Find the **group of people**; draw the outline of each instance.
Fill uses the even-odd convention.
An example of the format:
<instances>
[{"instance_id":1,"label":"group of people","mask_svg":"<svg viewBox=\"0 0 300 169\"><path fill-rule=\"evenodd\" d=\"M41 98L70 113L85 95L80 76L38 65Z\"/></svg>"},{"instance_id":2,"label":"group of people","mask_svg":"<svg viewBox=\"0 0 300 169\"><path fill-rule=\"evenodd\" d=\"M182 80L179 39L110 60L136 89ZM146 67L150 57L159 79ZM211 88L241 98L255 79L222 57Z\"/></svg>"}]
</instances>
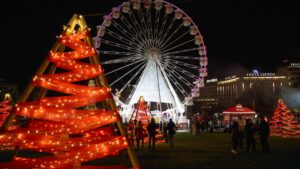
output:
<instances>
[{"instance_id":1,"label":"group of people","mask_svg":"<svg viewBox=\"0 0 300 169\"><path fill-rule=\"evenodd\" d=\"M131 133L130 137L131 139L131 145L134 146L134 142L136 139L137 150L141 149L140 148L140 142L141 144L141 148L144 149L144 141L147 136L148 138L148 149L154 151L155 149L156 138L157 130L159 127L160 126L156 123L154 118L151 118L150 122L146 125L146 128L143 126L142 121L138 121L135 119L132 126L131 127ZM173 142L173 138L176 132L176 126L172 119L170 119L168 123L163 123L166 124L163 129L166 129L166 134L165 131L163 133L168 135L164 138L166 138L166 142L169 142L171 147L175 146L174 145Z\"/></svg>"},{"instance_id":2,"label":"group of people","mask_svg":"<svg viewBox=\"0 0 300 169\"><path fill-rule=\"evenodd\" d=\"M263 153L268 154L270 154L270 151L268 139L270 131L270 129L269 125L263 117L259 121L258 125L254 125L253 121L250 119L246 119L246 123L245 125L243 120L241 116L238 116L238 119L234 121L231 127L232 135L231 140L232 138L232 148L231 152L235 154L238 152L238 146L241 152L242 150L243 152L243 146L244 138L246 138L246 151L249 152L255 152L256 146L256 141L255 136L256 132L258 132Z\"/></svg>"}]
</instances>

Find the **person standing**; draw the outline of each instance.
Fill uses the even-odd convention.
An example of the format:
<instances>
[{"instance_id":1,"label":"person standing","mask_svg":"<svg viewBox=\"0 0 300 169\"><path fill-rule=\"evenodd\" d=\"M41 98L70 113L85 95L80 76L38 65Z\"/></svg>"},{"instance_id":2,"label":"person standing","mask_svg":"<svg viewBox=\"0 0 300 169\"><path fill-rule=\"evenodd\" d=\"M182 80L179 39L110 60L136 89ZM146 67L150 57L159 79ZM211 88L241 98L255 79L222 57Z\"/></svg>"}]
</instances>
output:
<instances>
[{"instance_id":1,"label":"person standing","mask_svg":"<svg viewBox=\"0 0 300 169\"><path fill-rule=\"evenodd\" d=\"M270 154L269 142L268 140L270 131L270 127L269 125L264 118L265 117L261 117L260 120L259 129L260 141L262 146L262 150L264 154Z\"/></svg>"},{"instance_id":2,"label":"person standing","mask_svg":"<svg viewBox=\"0 0 300 169\"><path fill-rule=\"evenodd\" d=\"M128 133L128 137L130 140L130 144L133 148L134 145L135 133L134 129L135 131L134 126L134 122L132 121L131 120L127 126Z\"/></svg>"},{"instance_id":3,"label":"person standing","mask_svg":"<svg viewBox=\"0 0 300 169\"><path fill-rule=\"evenodd\" d=\"M255 128L253 123L251 119L246 119L245 132L246 138L247 148L247 152L255 152L256 147L256 143L254 135L255 135Z\"/></svg>"},{"instance_id":4,"label":"person standing","mask_svg":"<svg viewBox=\"0 0 300 169\"><path fill-rule=\"evenodd\" d=\"M134 146L134 142L136 139L136 131L137 123L137 119L135 119L133 120L132 133L132 146Z\"/></svg>"},{"instance_id":5,"label":"person standing","mask_svg":"<svg viewBox=\"0 0 300 169\"><path fill-rule=\"evenodd\" d=\"M235 154L237 154L237 149L239 138L239 126L237 121L235 121L237 120L233 121L231 128L231 134L232 132L231 138L232 144L232 148L231 152Z\"/></svg>"},{"instance_id":6,"label":"person standing","mask_svg":"<svg viewBox=\"0 0 300 169\"><path fill-rule=\"evenodd\" d=\"M155 148L155 143L156 129L158 128L154 118L151 118L151 120L149 124L148 122L147 128L149 140L148 144L148 148L149 150L153 150L154 152Z\"/></svg>"},{"instance_id":7,"label":"person standing","mask_svg":"<svg viewBox=\"0 0 300 169\"><path fill-rule=\"evenodd\" d=\"M144 147L144 139L146 136L146 130L143 128L142 123L141 121L138 121L138 124L136 128L136 138L137 146L137 150L139 150L140 140L142 144L142 151Z\"/></svg>"},{"instance_id":8,"label":"person standing","mask_svg":"<svg viewBox=\"0 0 300 169\"><path fill-rule=\"evenodd\" d=\"M161 120L159 123L159 131L163 131L163 124Z\"/></svg>"},{"instance_id":9,"label":"person standing","mask_svg":"<svg viewBox=\"0 0 300 169\"><path fill-rule=\"evenodd\" d=\"M167 127L168 127L166 122L163 122L163 135L166 143L168 143L168 131Z\"/></svg>"},{"instance_id":10,"label":"person standing","mask_svg":"<svg viewBox=\"0 0 300 169\"><path fill-rule=\"evenodd\" d=\"M241 115L239 115L237 120L238 126L238 141L239 139L238 143L241 151L243 150L243 145L245 134L245 127L244 120L243 120Z\"/></svg>"},{"instance_id":11,"label":"person standing","mask_svg":"<svg viewBox=\"0 0 300 169\"><path fill-rule=\"evenodd\" d=\"M171 120L173 119L169 119L168 128L167 127L168 131L168 135L171 149L172 148L174 147L174 136L176 132L176 127L175 123Z\"/></svg>"},{"instance_id":12,"label":"person standing","mask_svg":"<svg viewBox=\"0 0 300 169\"><path fill-rule=\"evenodd\" d=\"M195 114L193 117L192 115L191 122L192 123L191 128L192 134L193 136L196 135L197 131L197 127L196 126L197 120Z\"/></svg>"}]
</instances>

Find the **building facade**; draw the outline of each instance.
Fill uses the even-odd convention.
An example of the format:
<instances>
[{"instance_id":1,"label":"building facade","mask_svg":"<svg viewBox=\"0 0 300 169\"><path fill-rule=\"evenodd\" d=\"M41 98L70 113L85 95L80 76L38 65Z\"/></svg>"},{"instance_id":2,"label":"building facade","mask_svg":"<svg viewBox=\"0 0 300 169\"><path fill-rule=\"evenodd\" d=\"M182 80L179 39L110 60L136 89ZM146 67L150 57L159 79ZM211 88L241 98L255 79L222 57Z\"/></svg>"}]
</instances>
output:
<instances>
[{"instance_id":1,"label":"building facade","mask_svg":"<svg viewBox=\"0 0 300 169\"><path fill-rule=\"evenodd\" d=\"M258 113L269 114L273 111L276 104L277 99L281 97L283 92L287 88L292 84L290 80L287 76L281 76L274 73L262 73L254 72L252 73L248 73L244 76L233 76L227 77L223 80L211 79L206 81L205 87L202 88L200 92L200 96L194 99L194 104L193 111L196 112L210 114L221 112L227 108L233 106L237 104L241 104L252 109Z\"/></svg>"},{"instance_id":2,"label":"building facade","mask_svg":"<svg viewBox=\"0 0 300 169\"><path fill-rule=\"evenodd\" d=\"M17 84L13 83L8 83L1 79L0 80L0 101L2 101L6 99L7 97L11 97L10 98L13 104L14 103L17 101L17 100L19 96L19 93Z\"/></svg>"},{"instance_id":3,"label":"building facade","mask_svg":"<svg viewBox=\"0 0 300 169\"><path fill-rule=\"evenodd\" d=\"M299 88L300 88L300 62L298 63L291 63L287 66L288 74L289 77L292 84L292 87Z\"/></svg>"}]
</instances>

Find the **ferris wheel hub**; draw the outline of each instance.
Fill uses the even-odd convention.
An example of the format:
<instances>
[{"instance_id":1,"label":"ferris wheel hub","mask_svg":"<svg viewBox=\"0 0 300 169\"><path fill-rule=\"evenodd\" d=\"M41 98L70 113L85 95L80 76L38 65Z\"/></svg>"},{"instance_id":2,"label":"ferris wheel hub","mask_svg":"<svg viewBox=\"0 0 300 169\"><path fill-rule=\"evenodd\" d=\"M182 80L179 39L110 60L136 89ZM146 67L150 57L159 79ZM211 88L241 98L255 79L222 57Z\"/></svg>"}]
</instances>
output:
<instances>
[{"instance_id":1,"label":"ferris wheel hub","mask_svg":"<svg viewBox=\"0 0 300 169\"><path fill-rule=\"evenodd\" d=\"M146 56L153 60L159 60L161 56L159 49L155 48L151 48L149 49L145 52Z\"/></svg>"}]
</instances>

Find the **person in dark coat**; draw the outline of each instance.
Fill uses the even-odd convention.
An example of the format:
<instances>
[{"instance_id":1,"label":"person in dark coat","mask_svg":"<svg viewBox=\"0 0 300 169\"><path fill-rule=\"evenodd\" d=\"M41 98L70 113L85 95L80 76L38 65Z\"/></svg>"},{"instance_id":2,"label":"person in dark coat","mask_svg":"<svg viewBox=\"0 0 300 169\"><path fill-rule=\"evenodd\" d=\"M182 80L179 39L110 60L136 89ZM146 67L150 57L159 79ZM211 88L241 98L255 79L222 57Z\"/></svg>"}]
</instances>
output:
<instances>
[{"instance_id":1,"label":"person in dark coat","mask_svg":"<svg viewBox=\"0 0 300 169\"><path fill-rule=\"evenodd\" d=\"M238 136L239 144L238 142L241 151L243 151L243 145L245 134L245 124L243 119L241 115L239 115L237 120L236 120L239 126L238 127L239 131Z\"/></svg>"},{"instance_id":2,"label":"person in dark coat","mask_svg":"<svg viewBox=\"0 0 300 169\"><path fill-rule=\"evenodd\" d=\"M174 136L176 132L176 126L174 122L173 123L172 119L169 119L169 122L167 128L168 132L168 136L170 144L170 147L173 148L174 144L173 146Z\"/></svg>"},{"instance_id":3,"label":"person in dark coat","mask_svg":"<svg viewBox=\"0 0 300 169\"><path fill-rule=\"evenodd\" d=\"M247 152L255 152L256 147L256 143L254 135L255 135L255 128L253 123L251 119L246 119L245 131L246 139L247 148Z\"/></svg>"},{"instance_id":4,"label":"person in dark coat","mask_svg":"<svg viewBox=\"0 0 300 169\"><path fill-rule=\"evenodd\" d=\"M163 124L163 132L164 138L166 143L168 143L168 126L166 122L163 122L164 126Z\"/></svg>"},{"instance_id":5,"label":"person in dark coat","mask_svg":"<svg viewBox=\"0 0 300 169\"><path fill-rule=\"evenodd\" d=\"M137 146L137 150L139 150L140 140L142 144L142 151L144 147L144 139L147 135L147 133L145 129L143 128L142 121L138 121L138 124L136 128L136 138Z\"/></svg>"},{"instance_id":6,"label":"person in dark coat","mask_svg":"<svg viewBox=\"0 0 300 169\"><path fill-rule=\"evenodd\" d=\"M155 140L156 130L158 127L156 123L154 118L151 118L151 120L149 124L147 125L148 137L149 137L148 148L150 150L155 150Z\"/></svg>"},{"instance_id":7,"label":"person in dark coat","mask_svg":"<svg viewBox=\"0 0 300 169\"><path fill-rule=\"evenodd\" d=\"M232 148L231 152L235 154L237 154L237 147L239 143L239 125L237 121L235 120L232 124L231 128L232 136L231 138L232 142Z\"/></svg>"},{"instance_id":8,"label":"person in dark coat","mask_svg":"<svg viewBox=\"0 0 300 169\"><path fill-rule=\"evenodd\" d=\"M270 127L269 125L264 118L265 117L261 117L260 120L259 129L260 141L262 146L262 150L264 154L270 154L269 142L268 140L270 132Z\"/></svg>"}]
</instances>

